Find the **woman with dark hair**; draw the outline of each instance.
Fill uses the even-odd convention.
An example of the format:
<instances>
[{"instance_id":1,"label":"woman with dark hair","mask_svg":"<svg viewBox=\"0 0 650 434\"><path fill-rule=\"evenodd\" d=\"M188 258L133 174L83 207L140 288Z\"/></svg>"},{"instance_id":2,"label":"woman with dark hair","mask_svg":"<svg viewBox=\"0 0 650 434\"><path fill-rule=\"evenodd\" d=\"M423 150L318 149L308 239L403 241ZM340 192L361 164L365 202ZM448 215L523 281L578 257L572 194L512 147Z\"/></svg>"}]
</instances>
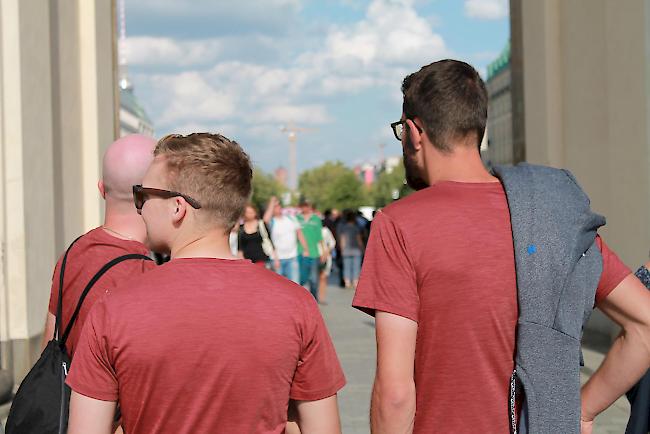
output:
<instances>
[{"instance_id":1,"label":"woman with dark hair","mask_svg":"<svg viewBox=\"0 0 650 434\"><path fill-rule=\"evenodd\" d=\"M359 277L361 265L361 259L364 247L360 229L356 221L356 214L350 210L346 210L344 214L344 223L340 225L338 232L343 260L343 275L346 288L356 288Z\"/></svg>"},{"instance_id":2,"label":"woman with dark hair","mask_svg":"<svg viewBox=\"0 0 650 434\"><path fill-rule=\"evenodd\" d=\"M243 223L240 227L238 234L238 248L239 256L252 261L253 263L268 267L270 267L270 259L277 263L274 266L279 267L279 262L272 243L268 234L268 230L264 222L258 218L258 214L256 209L252 204L248 204L245 208L243 218Z\"/></svg>"}]
</instances>

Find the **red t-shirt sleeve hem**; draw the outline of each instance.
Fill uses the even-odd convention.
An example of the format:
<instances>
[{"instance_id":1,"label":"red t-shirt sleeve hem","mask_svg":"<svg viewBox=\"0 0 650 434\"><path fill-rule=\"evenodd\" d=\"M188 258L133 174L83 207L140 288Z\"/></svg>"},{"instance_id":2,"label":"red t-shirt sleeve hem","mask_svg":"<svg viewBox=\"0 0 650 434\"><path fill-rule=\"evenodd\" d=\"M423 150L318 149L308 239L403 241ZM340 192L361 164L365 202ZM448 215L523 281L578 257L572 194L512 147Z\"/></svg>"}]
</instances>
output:
<instances>
[{"instance_id":1,"label":"red t-shirt sleeve hem","mask_svg":"<svg viewBox=\"0 0 650 434\"><path fill-rule=\"evenodd\" d=\"M100 401L117 402L118 400L118 395L113 393L103 393L102 391L98 391L96 388L90 387L87 388L79 384L75 381L74 377L68 377L66 380L66 384L74 391L80 394L93 399L102 400Z\"/></svg>"},{"instance_id":2,"label":"red t-shirt sleeve hem","mask_svg":"<svg viewBox=\"0 0 650 434\"><path fill-rule=\"evenodd\" d=\"M352 306L369 315L375 316L376 311L380 311L389 313L403 317L418 323L418 317L417 313L410 311L388 304L379 302L375 302L360 300L355 299Z\"/></svg>"},{"instance_id":3,"label":"red t-shirt sleeve hem","mask_svg":"<svg viewBox=\"0 0 650 434\"><path fill-rule=\"evenodd\" d=\"M315 401L327 398L334 395L345 386L346 382L345 378L341 377L334 385L326 388L315 391L292 391L290 394L290 399L301 401Z\"/></svg>"},{"instance_id":4,"label":"red t-shirt sleeve hem","mask_svg":"<svg viewBox=\"0 0 650 434\"><path fill-rule=\"evenodd\" d=\"M595 307L604 300L605 300L610 293L628 276L633 273L628 269L622 269L619 275L618 275L608 281L612 283L610 287L603 291L596 292L595 303Z\"/></svg>"}]
</instances>

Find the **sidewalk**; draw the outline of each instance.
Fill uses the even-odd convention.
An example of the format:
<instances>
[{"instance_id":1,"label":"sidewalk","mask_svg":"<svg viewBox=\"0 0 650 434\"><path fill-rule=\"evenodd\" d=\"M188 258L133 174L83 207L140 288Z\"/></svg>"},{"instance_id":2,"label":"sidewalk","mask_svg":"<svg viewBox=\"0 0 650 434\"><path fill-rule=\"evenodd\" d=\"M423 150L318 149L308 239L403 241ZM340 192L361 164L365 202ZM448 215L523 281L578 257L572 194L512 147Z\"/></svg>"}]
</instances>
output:
<instances>
[{"instance_id":1,"label":"sidewalk","mask_svg":"<svg viewBox=\"0 0 650 434\"><path fill-rule=\"evenodd\" d=\"M328 304L320 307L329 329L347 378L347 384L339 395L343 434L369 434L369 403L376 362L374 327L374 319L350 307L354 291L330 286L328 290ZM593 434L620 434L624 433L629 415L629 405L626 398L622 398L597 418ZM585 366L580 374L583 384L597 368L604 357L602 342L596 340L583 350Z\"/></svg>"}]
</instances>

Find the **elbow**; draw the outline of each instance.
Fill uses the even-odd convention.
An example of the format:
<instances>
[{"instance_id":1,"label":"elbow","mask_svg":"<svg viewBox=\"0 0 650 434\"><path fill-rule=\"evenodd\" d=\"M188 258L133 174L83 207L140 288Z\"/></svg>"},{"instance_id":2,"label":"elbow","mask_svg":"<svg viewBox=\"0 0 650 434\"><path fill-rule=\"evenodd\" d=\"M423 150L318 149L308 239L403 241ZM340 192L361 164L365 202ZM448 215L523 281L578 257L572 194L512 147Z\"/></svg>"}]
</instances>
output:
<instances>
[{"instance_id":1,"label":"elbow","mask_svg":"<svg viewBox=\"0 0 650 434\"><path fill-rule=\"evenodd\" d=\"M644 354L648 361L649 366L650 364L650 316L646 314L647 318L642 321L629 323L623 326L623 334L626 340L634 342L634 346L643 350Z\"/></svg>"},{"instance_id":2,"label":"elbow","mask_svg":"<svg viewBox=\"0 0 650 434\"><path fill-rule=\"evenodd\" d=\"M382 415L386 417L393 417L397 415L407 416L415 413L415 402L416 398L415 389L415 385L413 381L408 381L401 383L384 384L380 382L376 382L373 391L374 408Z\"/></svg>"}]
</instances>

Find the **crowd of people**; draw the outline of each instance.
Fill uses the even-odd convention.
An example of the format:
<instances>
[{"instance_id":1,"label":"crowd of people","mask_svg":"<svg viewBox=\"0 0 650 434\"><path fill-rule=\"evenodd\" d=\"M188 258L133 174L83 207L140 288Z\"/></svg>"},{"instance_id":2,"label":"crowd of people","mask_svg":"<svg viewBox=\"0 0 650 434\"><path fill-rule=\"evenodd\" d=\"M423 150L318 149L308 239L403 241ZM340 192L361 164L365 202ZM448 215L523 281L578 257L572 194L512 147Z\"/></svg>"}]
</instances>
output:
<instances>
[{"instance_id":1,"label":"crowd of people","mask_svg":"<svg viewBox=\"0 0 650 434\"><path fill-rule=\"evenodd\" d=\"M61 374L71 389L69 434L162 433L341 434L337 394L347 382L316 300L325 301L327 277L333 267L339 270L342 287L356 288L352 306L375 317L377 360L371 403L370 427L373 434L492 433L591 434L595 417L631 388L650 368L650 273L645 266L634 275L597 233L605 219L590 210L589 200L569 171L530 165L486 170L478 153L487 118L487 92L477 70L462 61L444 60L426 66L403 79L402 117L390 126L403 149L407 183L417 192L380 210L370 224L354 210L326 210L321 216L309 200L300 200L299 212L285 208L273 197L262 214L250 204L252 171L250 159L237 142L218 134L168 135L157 142L138 135L117 140L105 153L99 192L106 202L104 224L83 235L62 255L55 267L43 343L44 357L56 346L72 358L69 373L65 361ZM595 306L622 327L603 364L580 388L580 344L583 327ZM46 406L25 419L12 406L7 433L26 433ZM132 255L109 270L83 300L98 268L126 252ZM169 255L170 261L158 267L141 256L151 250ZM65 423L63 407L53 402L58 422Z\"/></svg>"},{"instance_id":2,"label":"crowd of people","mask_svg":"<svg viewBox=\"0 0 650 434\"><path fill-rule=\"evenodd\" d=\"M358 283L363 255L368 238L371 223L359 210L345 209L342 214L338 209L328 209L321 213L308 199L300 199L298 207L283 207L277 197L272 196L264 212L259 212L252 203L247 204L243 216L231 231L231 248L234 255L271 270L294 282L307 287L318 303L326 304L326 293L333 270L341 288L355 289Z\"/></svg>"}]
</instances>

